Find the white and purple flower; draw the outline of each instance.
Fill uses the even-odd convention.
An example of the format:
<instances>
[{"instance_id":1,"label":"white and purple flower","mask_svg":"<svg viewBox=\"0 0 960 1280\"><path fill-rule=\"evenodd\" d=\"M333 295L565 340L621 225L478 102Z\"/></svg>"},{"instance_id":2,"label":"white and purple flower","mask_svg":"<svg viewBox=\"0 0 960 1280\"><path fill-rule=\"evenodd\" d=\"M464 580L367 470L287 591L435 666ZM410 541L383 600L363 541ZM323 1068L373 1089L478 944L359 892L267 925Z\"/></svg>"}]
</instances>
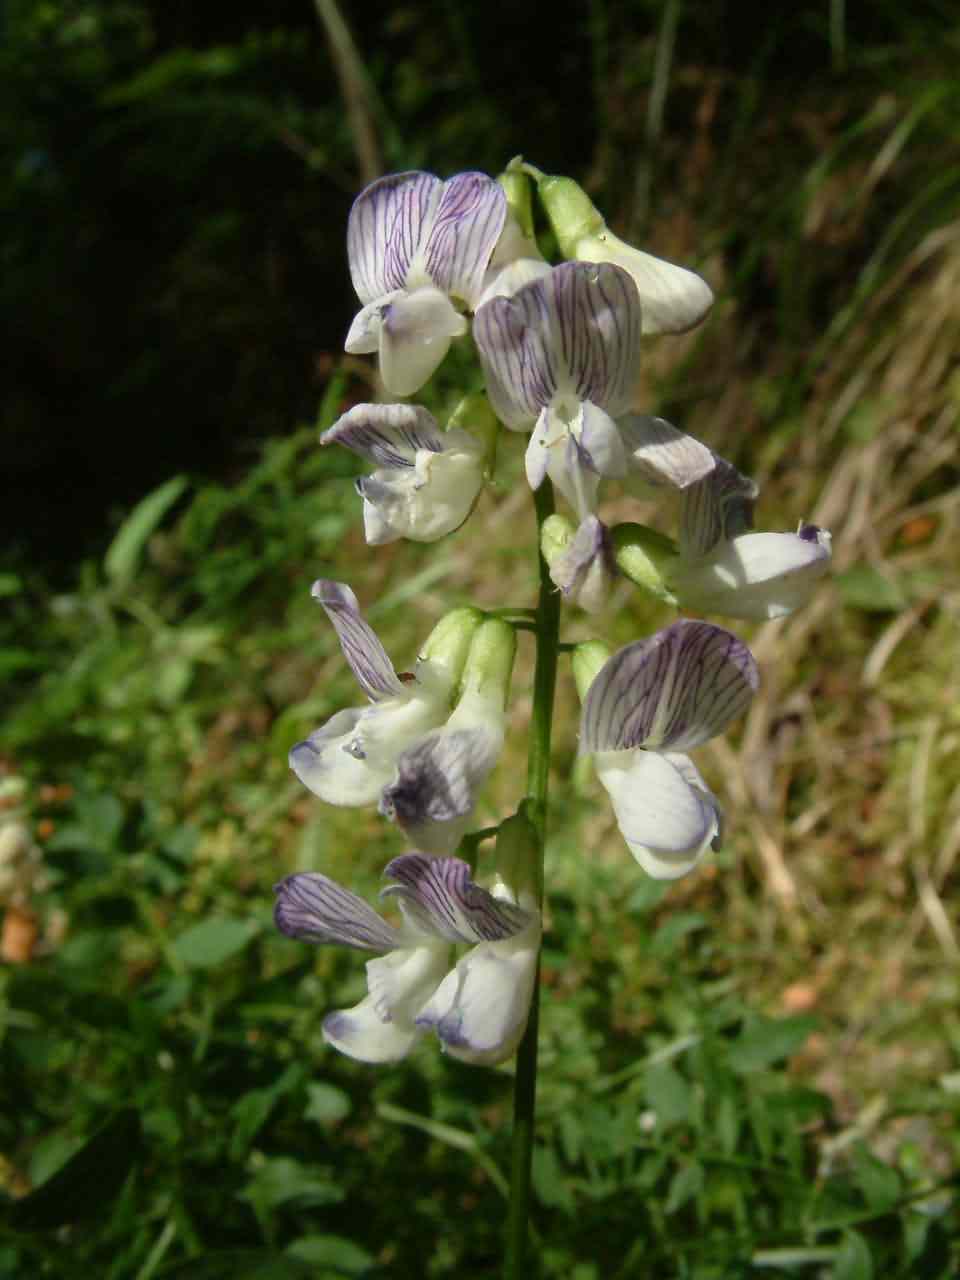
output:
<instances>
[{"instance_id":1,"label":"white and purple flower","mask_svg":"<svg viewBox=\"0 0 960 1280\"><path fill-rule=\"evenodd\" d=\"M600 479L636 472L653 482L683 488L702 478L714 465L710 450L661 420L629 411L635 388L642 308L636 287L629 275L616 265L571 262L560 265L509 297L495 297L478 309L474 322L474 335L484 369L489 397L498 416L509 429L532 432L526 455L526 475L534 490L549 476L582 520L595 512Z\"/></svg>"},{"instance_id":2,"label":"white and purple flower","mask_svg":"<svg viewBox=\"0 0 960 1280\"><path fill-rule=\"evenodd\" d=\"M401 538L424 542L434 542L458 528L468 518L482 486L485 457L484 445L466 430L454 427L442 432L432 415L422 407L405 404L358 404L343 415L320 438L321 445L340 444L376 465L372 474L355 482L362 501L366 542L376 546Z\"/></svg>"},{"instance_id":3,"label":"white and purple flower","mask_svg":"<svg viewBox=\"0 0 960 1280\"><path fill-rule=\"evenodd\" d=\"M311 590L337 630L342 650L371 706L341 711L289 752L290 768L312 792L328 803L346 807L375 805L431 852L449 852L457 845L470 819L478 790L494 766L503 744L505 703L516 641L509 624L471 609L456 610L440 622L428 640L412 674L399 677L375 632L362 618L355 595L347 585L320 579ZM453 713L450 706L462 683L463 688Z\"/></svg>"},{"instance_id":4,"label":"white and purple flower","mask_svg":"<svg viewBox=\"0 0 960 1280\"><path fill-rule=\"evenodd\" d=\"M357 198L350 212L347 241L351 278L363 307L352 323L344 347L353 354L379 352L381 373L385 386L396 395L411 395L421 388L443 360L453 338L466 334L469 325L458 305L473 310L483 292L487 270L506 219L506 198L501 187L484 173L465 172L444 181L428 173L415 171L386 176L367 187Z\"/></svg>"},{"instance_id":5,"label":"white and purple flower","mask_svg":"<svg viewBox=\"0 0 960 1280\"><path fill-rule=\"evenodd\" d=\"M492 1065L503 1061L515 1051L526 1025L535 980L541 921L534 903L499 881L491 893L472 882L468 865L456 858L431 858L415 852L393 859L383 874L392 882L380 895L396 902L403 920L399 928L388 923L361 898L320 873L301 873L289 876L276 886L275 922L287 936L316 943L334 943L378 954L367 963L368 996L355 1007L328 1014L323 1023L324 1038L342 1053L368 1063L394 1062L404 1057L426 1031L434 1030L449 1053L469 1063ZM451 947L457 944L474 944L453 970L449 969Z\"/></svg>"},{"instance_id":6,"label":"white and purple flower","mask_svg":"<svg viewBox=\"0 0 960 1280\"><path fill-rule=\"evenodd\" d=\"M754 502L759 492L756 484L718 456L714 470L683 493L678 557L667 573L667 587L682 606L701 612L714 612L745 619L766 619L784 616L808 601L820 579L828 572L831 560L831 534L811 524L801 524L797 533L752 532Z\"/></svg>"},{"instance_id":7,"label":"white and purple flower","mask_svg":"<svg viewBox=\"0 0 960 1280\"><path fill-rule=\"evenodd\" d=\"M618 825L634 857L648 874L657 879L673 879L688 873L718 839L721 831L720 807L686 752L717 735L748 706L759 682L756 664L748 649L729 632L708 623L684 619L646 639L624 647L603 663L585 692L580 731L580 752L594 754L598 776L611 797Z\"/></svg>"}]
</instances>

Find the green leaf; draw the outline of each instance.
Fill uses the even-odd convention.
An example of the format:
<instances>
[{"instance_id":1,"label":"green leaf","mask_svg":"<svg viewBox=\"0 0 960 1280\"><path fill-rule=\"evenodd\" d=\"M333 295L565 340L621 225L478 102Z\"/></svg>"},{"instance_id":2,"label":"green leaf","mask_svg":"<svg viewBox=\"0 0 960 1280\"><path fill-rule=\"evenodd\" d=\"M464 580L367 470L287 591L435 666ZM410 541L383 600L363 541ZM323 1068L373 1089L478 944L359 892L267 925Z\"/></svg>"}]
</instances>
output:
<instances>
[{"instance_id":1,"label":"green leaf","mask_svg":"<svg viewBox=\"0 0 960 1280\"><path fill-rule=\"evenodd\" d=\"M308 1104L304 1113L304 1118L314 1122L323 1127L331 1127L343 1120L352 1111L352 1104L348 1094L335 1086L321 1082L308 1085Z\"/></svg>"},{"instance_id":2,"label":"green leaf","mask_svg":"<svg viewBox=\"0 0 960 1280\"><path fill-rule=\"evenodd\" d=\"M690 1200L700 1193L704 1185L704 1169L698 1162L691 1162L678 1170L671 1181L664 1210L668 1214L674 1213L681 1208Z\"/></svg>"},{"instance_id":3,"label":"green leaf","mask_svg":"<svg viewBox=\"0 0 960 1280\"><path fill-rule=\"evenodd\" d=\"M349 1239L332 1235L311 1235L302 1237L289 1246L287 1253L294 1258L319 1266L324 1266L334 1269L337 1273L348 1276L362 1275L375 1265L375 1257Z\"/></svg>"},{"instance_id":4,"label":"green leaf","mask_svg":"<svg viewBox=\"0 0 960 1280\"><path fill-rule=\"evenodd\" d=\"M247 919L239 919L223 917L205 921L189 928L179 935L173 943L174 952L186 966L197 969L215 967L245 948L259 929L257 922Z\"/></svg>"},{"instance_id":5,"label":"green leaf","mask_svg":"<svg viewBox=\"0 0 960 1280\"><path fill-rule=\"evenodd\" d=\"M878 1212L883 1212L890 1208L899 1200L901 1193L901 1179L896 1170L874 1157L862 1142L857 1144L853 1154L853 1170L856 1183L864 1195L868 1208Z\"/></svg>"},{"instance_id":6,"label":"green leaf","mask_svg":"<svg viewBox=\"0 0 960 1280\"><path fill-rule=\"evenodd\" d=\"M659 1126L665 1130L689 1120L694 1110L694 1099L691 1087L682 1075L669 1063L656 1063L647 1068L644 1079L647 1102L656 1114Z\"/></svg>"},{"instance_id":7,"label":"green leaf","mask_svg":"<svg viewBox=\"0 0 960 1280\"><path fill-rule=\"evenodd\" d=\"M844 604L868 612L898 612L907 605L906 594L898 580L869 565L860 563L836 575L834 579Z\"/></svg>"},{"instance_id":8,"label":"green leaf","mask_svg":"<svg viewBox=\"0 0 960 1280\"><path fill-rule=\"evenodd\" d=\"M778 1062L788 1058L800 1048L817 1025L816 1020L809 1016L775 1019L756 1016L744 1029L729 1050L729 1061L732 1068L740 1074L746 1074L769 1067Z\"/></svg>"},{"instance_id":9,"label":"green leaf","mask_svg":"<svg viewBox=\"0 0 960 1280\"><path fill-rule=\"evenodd\" d=\"M860 1234L854 1231L846 1231L830 1280L873 1280L874 1270L871 1252L866 1242Z\"/></svg>"},{"instance_id":10,"label":"green leaf","mask_svg":"<svg viewBox=\"0 0 960 1280\"><path fill-rule=\"evenodd\" d=\"M15 573L4 572L0 574L0 598L4 598L18 594L23 590L23 582Z\"/></svg>"},{"instance_id":11,"label":"green leaf","mask_svg":"<svg viewBox=\"0 0 960 1280\"><path fill-rule=\"evenodd\" d=\"M691 933L705 928L708 922L702 914L693 912L672 914L667 921L656 930L650 948L651 954L659 958L664 958L675 952L684 938Z\"/></svg>"},{"instance_id":12,"label":"green leaf","mask_svg":"<svg viewBox=\"0 0 960 1280\"><path fill-rule=\"evenodd\" d=\"M258 1169L241 1194L241 1198L248 1200L261 1215L282 1205L294 1203L301 1209L337 1204L343 1201L345 1193L327 1170L303 1164L291 1158L278 1157L269 1159Z\"/></svg>"},{"instance_id":13,"label":"green leaf","mask_svg":"<svg viewBox=\"0 0 960 1280\"><path fill-rule=\"evenodd\" d=\"M107 578L114 584L121 587L129 585L136 573L142 552L149 538L161 523L167 512L182 495L188 484L187 478L182 475L173 477L140 501L123 523L109 546L104 559L104 568Z\"/></svg>"},{"instance_id":14,"label":"green leaf","mask_svg":"<svg viewBox=\"0 0 960 1280\"><path fill-rule=\"evenodd\" d=\"M104 1218L109 1204L120 1190L140 1153L141 1130L138 1112L133 1109L125 1109L118 1112L105 1124L50 1178L33 1192L13 1205L9 1212L9 1225L15 1230L50 1229L92 1217Z\"/></svg>"}]
</instances>

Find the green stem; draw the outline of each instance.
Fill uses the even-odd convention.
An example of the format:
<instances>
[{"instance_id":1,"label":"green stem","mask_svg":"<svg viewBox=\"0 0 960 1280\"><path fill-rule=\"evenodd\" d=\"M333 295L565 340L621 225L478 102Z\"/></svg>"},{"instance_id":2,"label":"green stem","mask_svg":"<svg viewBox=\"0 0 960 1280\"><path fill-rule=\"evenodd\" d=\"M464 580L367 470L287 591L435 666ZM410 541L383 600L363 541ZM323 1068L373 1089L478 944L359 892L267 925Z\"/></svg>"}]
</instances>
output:
<instances>
[{"instance_id":1,"label":"green stem","mask_svg":"<svg viewBox=\"0 0 960 1280\"><path fill-rule=\"evenodd\" d=\"M539 554L539 594L536 615L536 651L527 781L527 811L537 833L540 848L539 891L541 908L543 889L543 860L546 830L551 736L559 641L560 595L551 580L547 564ZM510 1199L508 1213L504 1280L526 1280L530 1273L528 1255L529 1211L532 1156L534 1143L539 1001L539 962L528 1023L517 1053L514 1099L514 1117ZM546 479L534 493L539 548L542 525L555 509L551 482Z\"/></svg>"}]
</instances>

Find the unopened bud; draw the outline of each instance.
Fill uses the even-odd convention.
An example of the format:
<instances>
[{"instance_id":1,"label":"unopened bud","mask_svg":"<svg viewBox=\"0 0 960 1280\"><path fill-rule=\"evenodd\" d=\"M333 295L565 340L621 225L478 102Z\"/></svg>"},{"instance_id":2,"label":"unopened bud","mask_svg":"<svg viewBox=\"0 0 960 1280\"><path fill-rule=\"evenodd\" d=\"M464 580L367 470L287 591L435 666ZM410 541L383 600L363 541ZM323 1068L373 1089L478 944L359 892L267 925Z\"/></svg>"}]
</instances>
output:
<instances>
[{"instance_id":1,"label":"unopened bud","mask_svg":"<svg viewBox=\"0 0 960 1280\"><path fill-rule=\"evenodd\" d=\"M605 221L583 189L572 179L560 176L545 175L538 182L538 193L557 240L560 251L567 258L577 258L577 245L583 238L601 233L605 230Z\"/></svg>"},{"instance_id":2,"label":"unopened bud","mask_svg":"<svg viewBox=\"0 0 960 1280\"><path fill-rule=\"evenodd\" d=\"M601 641L593 640L578 644L571 654L572 670L579 698L583 702L590 686L599 671L612 654L610 648Z\"/></svg>"},{"instance_id":3,"label":"unopened bud","mask_svg":"<svg viewBox=\"0 0 960 1280\"><path fill-rule=\"evenodd\" d=\"M670 538L646 526L636 523L625 523L612 527L611 538L615 562L622 573L632 581L664 602L675 605L677 602L667 585L671 572L679 562L677 545Z\"/></svg>"},{"instance_id":4,"label":"unopened bud","mask_svg":"<svg viewBox=\"0 0 960 1280\"><path fill-rule=\"evenodd\" d=\"M516 648L516 636L514 628L501 618L485 617L473 635L462 676L461 698L476 697L495 702L500 710L506 706Z\"/></svg>"},{"instance_id":5,"label":"unopened bud","mask_svg":"<svg viewBox=\"0 0 960 1280\"><path fill-rule=\"evenodd\" d=\"M509 167L498 176L497 181L504 191L506 195L508 209L518 225L523 236L530 240L534 240L534 229L530 180L520 167L513 168Z\"/></svg>"},{"instance_id":6,"label":"unopened bud","mask_svg":"<svg viewBox=\"0 0 960 1280\"><path fill-rule=\"evenodd\" d=\"M510 891L517 902L528 909L538 907L541 895L541 867L540 842L536 829L523 805L520 810L500 824L495 847L496 876Z\"/></svg>"},{"instance_id":7,"label":"unopened bud","mask_svg":"<svg viewBox=\"0 0 960 1280\"><path fill-rule=\"evenodd\" d=\"M461 606L444 615L430 633L419 655L419 662L429 662L432 668L441 675L450 688L454 688L461 679L474 636L484 617L480 610L470 606Z\"/></svg>"},{"instance_id":8,"label":"unopened bud","mask_svg":"<svg viewBox=\"0 0 960 1280\"><path fill-rule=\"evenodd\" d=\"M548 567L552 568L555 563L567 550L574 536L575 530L573 524L561 514L552 514L544 521L541 531L541 552Z\"/></svg>"}]
</instances>

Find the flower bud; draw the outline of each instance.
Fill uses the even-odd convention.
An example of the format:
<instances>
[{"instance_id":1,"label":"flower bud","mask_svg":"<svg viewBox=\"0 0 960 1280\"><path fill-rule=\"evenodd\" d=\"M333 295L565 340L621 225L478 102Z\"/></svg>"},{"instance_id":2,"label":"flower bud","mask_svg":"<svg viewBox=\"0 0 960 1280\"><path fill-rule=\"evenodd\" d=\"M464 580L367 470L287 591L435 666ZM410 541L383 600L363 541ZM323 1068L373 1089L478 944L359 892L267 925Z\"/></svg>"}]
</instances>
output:
<instances>
[{"instance_id":1,"label":"flower bud","mask_svg":"<svg viewBox=\"0 0 960 1280\"><path fill-rule=\"evenodd\" d=\"M447 687L453 690L461 679L474 636L484 617L482 611L470 606L464 606L455 609L444 615L430 633L418 657L418 663L429 663L431 668L441 675Z\"/></svg>"},{"instance_id":2,"label":"flower bud","mask_svg":"<svg viewBox=\"0 0 960 1280\"><path fill-rule=\"evenodd\" d=\"M552 569L554 564L567 550L574 536L575 530L573 524L564 516L556 513L551 515L544 521L541 531L541 552L548 567Z\"/></svg>"},{"instance_id":3,"label":"flower bud","mask_svg":"<svg viewBox=\"0 0 960 1280\"><path fill-rule=\"evenodd\" d=\"M706 282L696 273L632 247L610 232L602 216L579 185L569 178L544 175L538 182L538 191L562 252L567 257L594 263L612 263L630 274L637 287L642 307L642 330L644 334L683 333L699 323L713 304L713 294Z\"/></svg>"},{"instance_id":4,"label":"flower bud","mask_svg":"<svg viewBox=\"0 0 960 1280\"><path fill-rule=\"evenodd\" d=\"M611 655L611 650L604 642L592 640L578 644L571 654L572 670L579 698L583 702L589 688L598 672Z\"/></svg>"},{"instance_id":5,"label":"flower bud","mask_svg":"<svg viewBox=\"0 0 960 1280\"><path fill-rule=\"evenodd\" d=\"M516 648L516 636L514 628L504 620L494 617L485 617L473 635L462 676L461 700L478 698L495 703L501 711L506 705Z\"/></svg>"},{"instance_id":6,"label":"flower bud","mask_svg":"<svg viewBox=\"0 0 960 1280\"><path fill-rule=\"evenodd\" d=\"M550 570L551 579L561 590L565 599L590 613L598 613L606 604L615 574L608 528L594 515L587 515L574 533L572 525L562 516L554 515L545 520L541 535L541 550Z\"/></svg>"},{"instance_id":7,"label":"flower bud","mask_svg":"<svg viewBox=\"0 0 960 1280\"><path fill-rule=\"evenodd\" d=\"M519 905L530 910L537 909L540 899L541 886L540 879L541 864L539 836L523 804L518 811L500 824L495 847L496 874L499 881L508 888Z\"/></svg>"},{"instance_id":8,"label":"flower bud","mask_svg":"<svg viewBox=\"0 0 960 1280\"><path fill-rule=\"evenodd\" d=\"M519 167L513 167L512 163L496 178L506 195L508 214L512 216L524 237L529 240L534 240L534 229L530 180L525 172Z\"/></svg>"},{"instance_id":9,"label":"flower bud","mask_svg":"<svg viewBox=\"0 0 960 1280\"><path fill-rule=\"evenodd\" d=\"M672 571L679 561L677 546L671 539L648 527L637 523L625 523L612 527L611 540L615 562L622 573L632 581L664 602L671 604L678 603L666 584Z\"/></svg>"}]
</instances>

